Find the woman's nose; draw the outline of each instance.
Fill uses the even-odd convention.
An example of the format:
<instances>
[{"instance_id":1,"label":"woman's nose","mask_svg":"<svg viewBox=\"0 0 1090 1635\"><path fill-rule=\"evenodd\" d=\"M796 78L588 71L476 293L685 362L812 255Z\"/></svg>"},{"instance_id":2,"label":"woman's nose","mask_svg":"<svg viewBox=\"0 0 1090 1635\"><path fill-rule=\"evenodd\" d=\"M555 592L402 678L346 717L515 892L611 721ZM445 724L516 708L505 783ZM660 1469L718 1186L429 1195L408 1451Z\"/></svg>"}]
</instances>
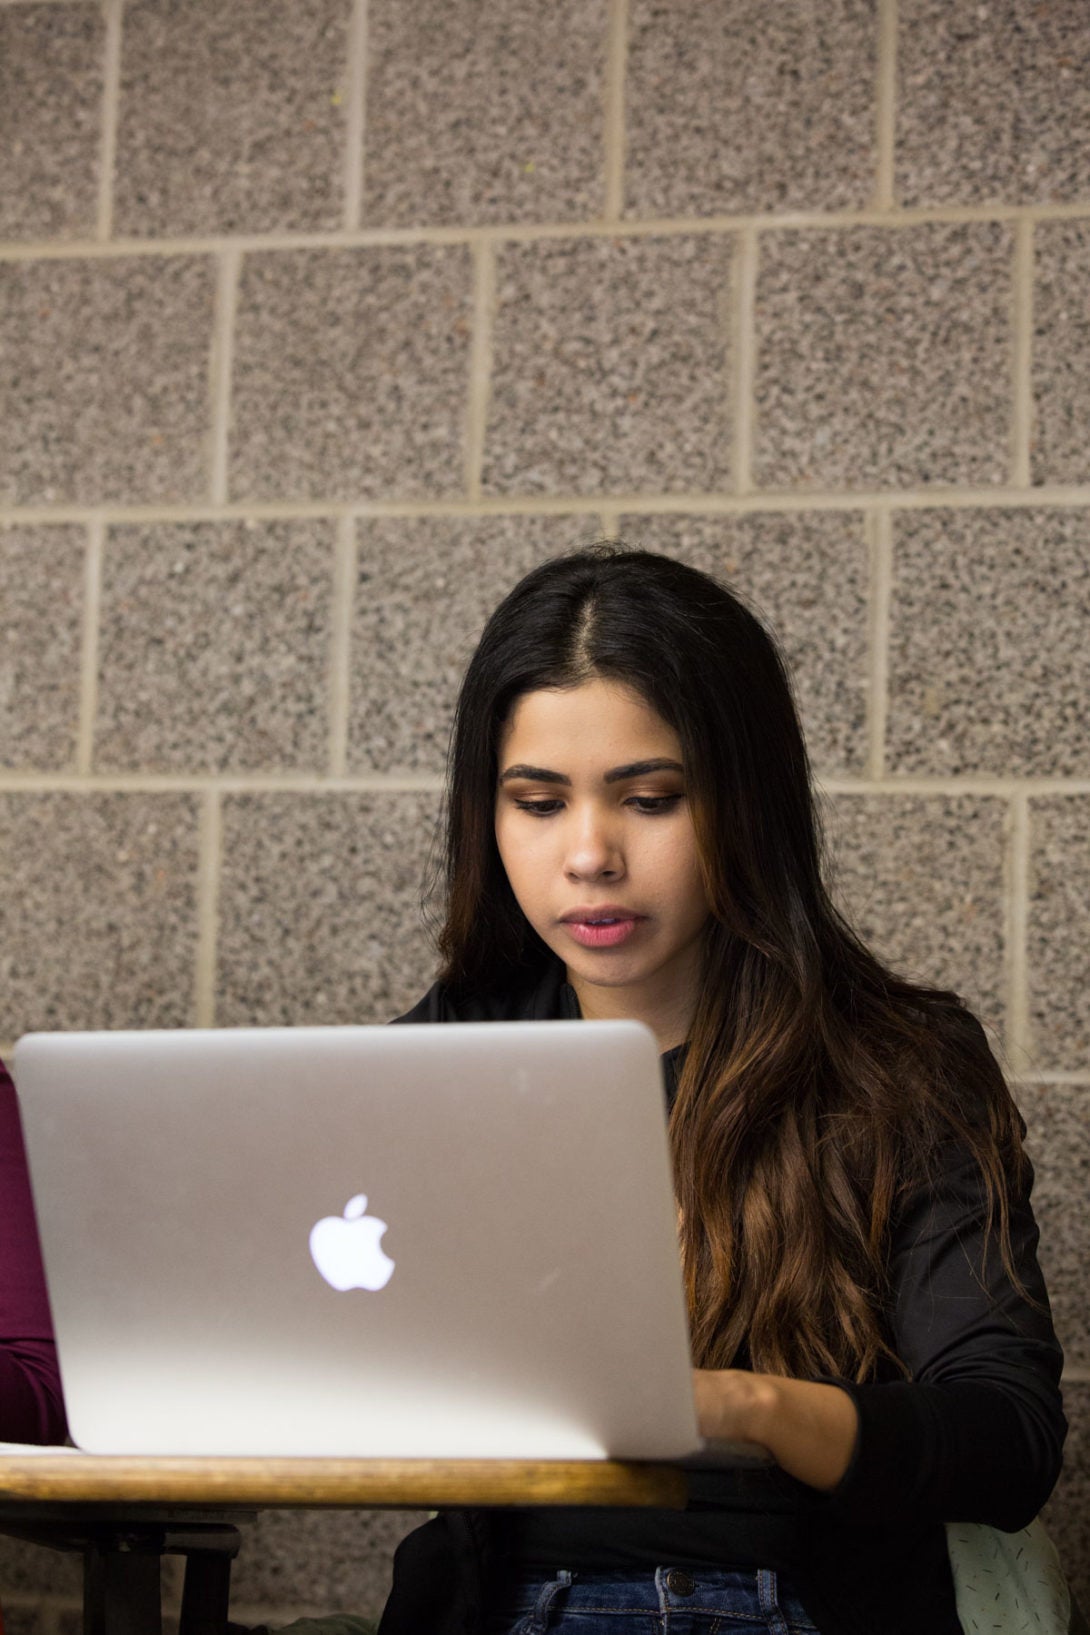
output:
<instances>
[{"instance_id":1,"label":"woman's nose","mask_svg":"<svg viewBox=\"0 0 1090 1635\"><path fill-rule=\"evenodd\" d=\"M573 829L566 859L566 868L570 878L587 879L617 878L624 870L620 848L608 824L591 815L579 820Z\"/></svg>"}]
</instances>

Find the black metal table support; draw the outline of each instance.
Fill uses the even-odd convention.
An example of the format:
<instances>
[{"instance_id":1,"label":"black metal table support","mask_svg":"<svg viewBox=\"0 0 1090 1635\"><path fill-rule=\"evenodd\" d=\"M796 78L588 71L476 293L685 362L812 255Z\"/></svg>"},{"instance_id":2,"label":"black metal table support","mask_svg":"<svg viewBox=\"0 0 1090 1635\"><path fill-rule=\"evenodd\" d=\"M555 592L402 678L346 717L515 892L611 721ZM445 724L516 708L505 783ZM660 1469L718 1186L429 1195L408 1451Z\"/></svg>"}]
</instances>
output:
<instances>
[{"instance_id":1,"label":"black metal table support","mask_svg":"<svg viewBox=\"0 0 1090 1635\"><path fill-rule=\"evenodd\" d=\"M180 1616L179 1635L225 1635L228 1618L231 1566L239 1548L240 1536L236 1527L224 1525L215 1529L217 1536L214 1542L210 1528L201 1544L186 1547L179 1552L186 1555L186 1567Z\"/></svg>"},{"instance_id":2,"label":"black metal table support","mask_svg":"<svg viewBox=\"0 0 1090 1635\"><path fill-rule=\"evenodd\" d=\"M89 1519L85 1510L81 1515L65 1514L59 1506L52 1514L33 1517L0 1515L0 1531L55 1549L81 1552L84 1562L83 1635L162 1635L161 1564L163 1555L181 1555L187 1560L178 1635L227 1635L231 1565L241 1543L238 1527L219 1520L199 1520L183 1517L120 1515Z\"/></svg>"},{"instance_id":3,"label":"black metal table support","mask_svg":"<svg viewBox=\"0 0 1090 1635\"><path fill-rule=\"evenodd\" d=\"M84 1551L83 1635L161 1635L161 1559L158 1552L126 1538L116 1541L106 1538L87 1545Z\"/></svg>"}]
</instances>

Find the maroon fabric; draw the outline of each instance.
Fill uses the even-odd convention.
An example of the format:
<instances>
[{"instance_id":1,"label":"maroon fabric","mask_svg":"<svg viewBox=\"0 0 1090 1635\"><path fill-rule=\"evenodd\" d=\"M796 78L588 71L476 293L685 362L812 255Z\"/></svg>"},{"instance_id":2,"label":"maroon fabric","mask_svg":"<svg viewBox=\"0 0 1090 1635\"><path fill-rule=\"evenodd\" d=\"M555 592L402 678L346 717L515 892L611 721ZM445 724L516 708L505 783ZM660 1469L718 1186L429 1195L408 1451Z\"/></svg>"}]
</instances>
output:
<instances>
[{"instance_id":1,"label":"maroon fabric","mask_svg":"<svg viewBox=\"0 0 1090 1635\"><path fill-rule=\"evenodd\" d=\"M0 1062L0 1441L51 1443L63 1441L67 1435L62 1394L14 1085Z\"/></svg>"}]
</instances>

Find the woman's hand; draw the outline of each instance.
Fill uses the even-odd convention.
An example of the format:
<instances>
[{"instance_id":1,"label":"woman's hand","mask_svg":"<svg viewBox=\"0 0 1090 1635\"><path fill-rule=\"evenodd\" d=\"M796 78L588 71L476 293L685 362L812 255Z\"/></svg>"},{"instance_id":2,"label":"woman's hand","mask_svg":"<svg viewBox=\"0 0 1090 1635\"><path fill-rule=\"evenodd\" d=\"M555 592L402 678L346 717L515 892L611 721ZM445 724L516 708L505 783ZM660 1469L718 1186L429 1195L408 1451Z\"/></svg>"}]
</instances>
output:
<instances>
[{"instance_id":1,"label":"woman's hand","mask_svg":"<svg viewBox=\"0 0 1090 1635\"><path fill-rule=\"evenodd\" d=\"M858 1431L858 1416L851 1395L837 1386L735 1370L694 1370L694 1395L701 1434L710 1440L745 1440L765 1448L786 1472L814 1488L829 1492L839 1483L850 1463Z\"/></svg>"}]
</instances>

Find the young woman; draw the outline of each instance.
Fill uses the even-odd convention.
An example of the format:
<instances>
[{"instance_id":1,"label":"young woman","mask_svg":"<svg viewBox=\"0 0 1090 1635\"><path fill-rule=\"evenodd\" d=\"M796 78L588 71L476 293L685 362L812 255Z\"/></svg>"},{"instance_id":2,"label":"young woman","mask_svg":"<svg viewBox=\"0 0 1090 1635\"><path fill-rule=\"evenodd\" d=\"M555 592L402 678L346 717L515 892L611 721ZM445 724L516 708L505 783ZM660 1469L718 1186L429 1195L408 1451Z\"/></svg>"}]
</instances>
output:
<instances>
[{"instance_id":1,"label":"young woman","mask_svg":"<svg viewBox=\"0 0 1090 1635\"><path fill-rule=\"evenodd\" d=\"M66 1434L64 1408L14 1087L0 1061L0 1441L47 1443L64 1441Z\"/></svg>"},{"instance_id":2,"label":"young woman","mask_svg":"<svg viewBox=\"0 0 1090 1635\"><path fill-rule=\"evenodd\" d=\"M598 548L543 565L520 583L491 618L464 680L452 744L442 976L405 1021L633 1017L653 1028L662 1052L700 1419L705 1434L757 1441L772 1455L768 1469L695 1474L686 1512L524 1511L441 1516L402 1545L381 1635L487 1630L489 1635L708 1635L819 1630L822 1635L960 1635L942 1523L975 1519L1017 1530L1039 1511L1058 1473L1065 1426L1058 1387L1061 1360L1038 1267L1020 1120L979 1025L953 994L913 985L890 972L855 937L825 893L806 753L781 658L760 624L730 592L685 565L649 553Z\"/></svg>"}]
</instances>

